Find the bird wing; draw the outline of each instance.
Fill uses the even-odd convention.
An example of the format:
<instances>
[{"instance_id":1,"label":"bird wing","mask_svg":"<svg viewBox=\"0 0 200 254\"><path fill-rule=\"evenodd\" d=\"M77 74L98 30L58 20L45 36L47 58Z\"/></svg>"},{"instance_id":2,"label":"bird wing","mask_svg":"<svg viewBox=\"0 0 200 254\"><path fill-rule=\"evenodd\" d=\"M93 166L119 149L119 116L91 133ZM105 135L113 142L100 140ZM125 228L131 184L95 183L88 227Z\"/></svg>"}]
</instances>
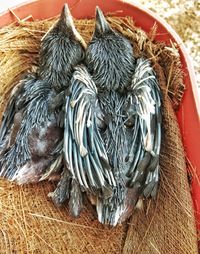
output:
<instances>
[{"instance_id":1,"label":"bird wing","mask_svg":"<svg viewBox=\"0 0 200 254\"><path fill-rule=\"evenodd\" d=\"M73 75L71 82L70 95L66 97L65 127L64 136L64 153L67 166L71 173L73 178L77 180L83 190L93 193L97 193L97 191L104 196L106 195L110 196L112 191L111 186L115 185L115 181L109 163L105 148L97 125L96 108L98 107L97 88L87 70L84 66L78 66Z\"/></svg>"},{"instance_id":2,"label":"bird wing","mask_svg":"<svg viewBox=\"0 0 200 254\"><path fill-rule=\"evenodd\" d=\"M8 136L11 136L7 139L12 139L12 133L15 133L14 141L10 143L10 142L7 143L5 151L3 151L0 157L0 176L8 178L10 180L17 180L20 184L34 180L28 179L28 174L32 171L27 168L33 166L33 164L25 168L23 167L25 163L31 159L31 156L29 144L29 139L33 129L40 127L49 120L48 108L49 102L48 97L51 91L48 83L37 79L33 76L29 76L23 81L22 86L19 93L13 96L5 112L4 118L2 122L1 130L6 129ZM16 126L15 124L16 116L19 112L21 115L21 122ZM4 139L6 134L2 132L2 138ZM35 173L29 177L35 178L36 174ZM12 129L11 133L8 132L9 129Z\"/></svg>"},{"instance_id":3,"label":"bird wing","mask_svg":"<svg viewBox=\"0 0 200 254\"><path fill-rule=\"evenodd\" d=\"M139 189L142 194L146 197L155 197L157 191L159 175L159 157L161 141L161 96L157 78L149 60L141 58L137 60L135 71L130 88L130 93L127 100L130 106L128 112L128 117L134 116L134 125L132 139L132 145L130 153L132 157L132 164L128 173L129 180L128 185L130 186L134 186Z\"/></svg>"},{"instance_id":4,"label":"bird wing","mask_svg":"<svg viewBox=\"0 0 200 254\"><path fill-rule=\"evenodd\" d=\"M17 129L22 119L19 119L22 113L22 111L25 105L27 98L29 98L28 93L27 93L31 88L35 80L35 78L33 75L29 75L20 81L13 89L9 100L5 111L4 111L0 127L0 154L7 148L14 138ZM17 120L17 124L14 125L14 120ZM15 117L17 113L19 113L17 118L15 119Z\"/></svg>"}]
</instances>

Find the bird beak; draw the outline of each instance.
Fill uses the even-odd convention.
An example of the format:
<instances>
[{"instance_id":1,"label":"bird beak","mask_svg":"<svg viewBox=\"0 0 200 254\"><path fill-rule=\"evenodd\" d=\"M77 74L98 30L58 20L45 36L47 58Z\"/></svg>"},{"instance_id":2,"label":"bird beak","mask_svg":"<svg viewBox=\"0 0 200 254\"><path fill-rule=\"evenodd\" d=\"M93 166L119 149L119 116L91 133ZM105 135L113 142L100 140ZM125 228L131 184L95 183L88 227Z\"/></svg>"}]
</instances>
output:
<instances>
[{"instance_id":1,"label":"bird beak","mask_svg":"<svg viewBox=\"0 0 200 254\"><path fill-rule=\"evenodd\" d=\"M72 16L70 12L69 8L67 4L64 4L64 6L61 13L58 23L64 27L70 30L74 30L75 28Z\"/></svg>"},{"instance_id":2,"label":"bird beak","mask_svg":"<svg viewBox=\"0 0 200 254\"><path fill-rule=\"evenodd\" d=\"M73 18L70 12L69 8L67 4L64 4L64 6L61 13L60 17L57 23L52 26L43 37L42 40L43 41L46 36L52 31L55 29L58 29L62 31L68 36L80 42L84 49L86 49L87 46L84 40L77 30L76 29L74 23Z\"/></svg>"},{"instance_id":3,"label":"bird beak","mask_svg":"<svg viewBox=\"0 0 200 254\"><path fill-rule=\"evenodd\" d=\"M74 23L73 18L69 9L68 5L66 4L65 3L61 13L60 18L58 22L62 28L64 28L66 32L67 33L72 36L75 40L79 41L83 47L84 49L87 46L84 40L77 30L76 29Z\"/></svg>"},{"instance_id":4,"label":"bird beak","mask_svg":"<svg viewBox=\"0 0 200 254\"><path fill-rule=\"evenodd\" d=\"M109 31L113 31L112 30L105 17L103 13L99 7L97 5L96 10L96 18L95 29L95 33L99 33L101 34Z\"/></svg>"}]
</instances>

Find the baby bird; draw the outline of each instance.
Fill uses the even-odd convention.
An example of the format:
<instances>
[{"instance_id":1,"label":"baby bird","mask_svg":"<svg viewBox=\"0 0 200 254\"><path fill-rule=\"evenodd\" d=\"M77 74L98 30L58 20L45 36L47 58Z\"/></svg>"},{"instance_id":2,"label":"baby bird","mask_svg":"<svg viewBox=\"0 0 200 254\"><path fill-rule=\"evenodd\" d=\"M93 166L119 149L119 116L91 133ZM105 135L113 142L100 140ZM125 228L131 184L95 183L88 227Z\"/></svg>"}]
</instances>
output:
<instances>
[{"instance_id":1,"label":"baby bird","mask_svg":"<svg viewBox=\"0 0 200 254\"><path fill-rule=\"evenodd\" d=\"M13 91L5 111L3 117L0 129L0 176L21 184L38 181L50 177L51 173L58 171L62 164L63 125L62 105L65 91L68 87L73 72L73 68L83 60L85 53L85 43L75 28L68 6L65 4L58 22L50 29L41 42L41 47L39 55L39 65L37 73L28 74L17 86Z\"/></svg>"},{"instance_id":2,"label":"baby bird","mask_svg":"<svg viewBox=\"0 0 200 254\"><path fill-rule=\"evenodd\" d=\"M78 216L82 205L82 192L86 193L90 200L96 207L98 219L101 223L114 226L122 222L130 216L140 197L156 197L159 178L159 158L161 139L161 114L160 109L161 105L160 92L158 82L149 60L142 58L136 59L133 54L133 50L130 41L112 29L106 20L101 10L97 6L96 11L96 22L93 37L86 51L85 66L81 65L76 68L71 81L70 93L66 100L64 132L64 155L67 168L72 177L70 207L72 214Z\"/></svg>"}]
</instances>

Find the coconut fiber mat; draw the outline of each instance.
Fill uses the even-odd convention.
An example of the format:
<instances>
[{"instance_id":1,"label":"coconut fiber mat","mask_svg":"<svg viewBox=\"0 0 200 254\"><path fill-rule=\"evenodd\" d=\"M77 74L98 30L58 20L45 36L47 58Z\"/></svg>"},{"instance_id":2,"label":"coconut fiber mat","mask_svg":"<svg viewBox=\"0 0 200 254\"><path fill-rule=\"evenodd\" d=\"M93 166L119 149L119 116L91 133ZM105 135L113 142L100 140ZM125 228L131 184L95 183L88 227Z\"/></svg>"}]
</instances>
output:
<instances>
[{"instance_id":1,"label":"coconut fiber mat","mask_svg":"<svg viewBox=\"0 0 200 254\"><path fill-rule=\"evenodd\" d=\"M136 209L128 222L114 228L106 227L97 222L96 215L90 205L86 204L84 210L78 220L70 217L67 205L59 208L55 207L51 200L47 199L47 194L55 189L56 183L44 182L32 185L18 186L3 179L0 180L0 253L71 253L99 253L115 253L170 254L197 254L197 238L190 191L187 175L184 150L174 111L178 106L184 92L184 87L178 50L175 45L167 46L161 43L156 43L154 39L157 27L153 27L149 34L145 34L141 29L135 27L131 18L121 18L109 17L108 19L112 26L129 38L133 45L134 53L138 56L142 55L151 59L159 80L163 95L163 107L162 145L160 162L161 166L161 178L159 191L156 201L146 201L140 211ZM0 109L1 115L12 89L23 74L29 70L33 70L37 67L38 53L41 38L56 19L52 20L29 22L21 22L17 25L11 25L0 30ZM94 20L78 20L74 22L86 42L90 40L94 24Z\"/></svg>"}]
</instances>

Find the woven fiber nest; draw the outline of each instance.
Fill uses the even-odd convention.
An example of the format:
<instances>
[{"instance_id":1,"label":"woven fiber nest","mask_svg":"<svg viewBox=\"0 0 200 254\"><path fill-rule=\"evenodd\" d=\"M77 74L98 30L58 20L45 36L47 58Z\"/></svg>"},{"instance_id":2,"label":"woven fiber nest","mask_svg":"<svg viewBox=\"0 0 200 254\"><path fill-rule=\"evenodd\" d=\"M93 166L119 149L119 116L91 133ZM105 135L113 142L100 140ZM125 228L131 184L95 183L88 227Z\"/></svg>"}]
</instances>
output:
<instances>
[{"instance_id":1,"label":"woven fiber nest","mask_svg":"<svg viewBox=\"0 0 200 254\"><path fill-rule=\"evenodd\" d=\"M154 39L156 32L156 26L154 26L148 35L140 29L135 27L132 19L128 17L124 18L107 17L113 28L125 35L132 42L134 52L137 57L144 56L150 58L158 77L163 96L163 107L162 146L160 159L161 169L161 179L158 195L156 201L145 201L142 210L135 210L130 220L120 226L109 228L98 223L96 216L90 204L86 204L80 218L74 219L70 217L67 205L59 208L55 207L51 200L47 199L47 194L55 189L56 183L46 182L23 186L18 186L3 179L0 180L0 253L67 253L71 254L84 253L105 253L178 254L197 254L197 238L191 198L187 175L184 151L179 130L174 111L180 104L184 91L184 86L178 50L174 44L169 47L162 43L156 43ZM28 22L21 22L17 25L11 25L0 30L0 118L7 102L12 89L26 71L34 70L37 66L40 40L56 19L42 21ZM90 41L94 25L94 20L76 20L75 25L87 43Z\"/></svg>"}]
</instances>

